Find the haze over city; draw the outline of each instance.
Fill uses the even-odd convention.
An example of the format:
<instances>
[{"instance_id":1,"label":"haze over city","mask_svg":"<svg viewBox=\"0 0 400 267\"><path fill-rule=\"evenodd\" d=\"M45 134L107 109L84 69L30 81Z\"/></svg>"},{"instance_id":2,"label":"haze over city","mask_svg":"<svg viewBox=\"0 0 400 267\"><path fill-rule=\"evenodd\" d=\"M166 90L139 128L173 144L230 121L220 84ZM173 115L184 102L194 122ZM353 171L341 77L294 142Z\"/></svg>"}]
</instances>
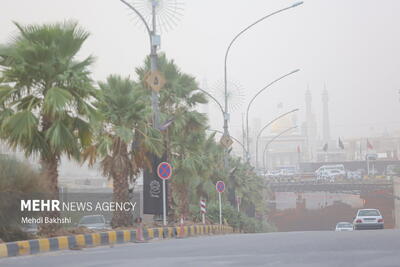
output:
<instances>
[{"instance_id":1,"label":"haze over city","mask_svg":"<svg viewBox=\"0 0 400 267\"><path fill-rule=\"evenodd\" d=\"M255 27L233 46L228 64L228 79L240 86L243 99L236 101L243 104L231 113L231 133L239 138L241 134L241 117L249 100L257 91L276 78L299 67L300 72L276 84L257 99L251 109L250 123L257 119L263 124L277 115L276 105L283 102L283 111L299 107L298 122L304 122L305 92L308 87L312 92L314 112L318 121L318 135L322 136L322 91L325 84L330 96L330 114L332 137L364 137L381 135L386 132L391 132L400 128L400 121L396 115L400 110L399 96L400 83L397 72L400 68L400 28L400 17L396 14L400 7L400 2L395 0L378 1L374 0L309 0L304 6L268 20ZM92 33L80 55L94 54L97 58L93 71L94 80L102 80L110 73L133 75L135 66L139 66L148 50L148 44L144 42L145 34L144 27L138 23L131 11L116 1L53 1L49 0L31 1L27 0L17 1L6 0L7 12L3 12L0 22L0 42L8 41L16 29L12 22L27 23L40 23L64 20L75 20ZM265 14L290 5L293 1L254 0L250 1L228 0L188 0L183 4L184 11L179 23L172 29L162 33L161 50L176 61L182 69L196 77L199 84L218 96L223 81L223 59L225 50L232 37L241 29ZM212 128L219 129L223 126L219 114L211 119ZM217 107L210 101L210 113L219 113Z\"/></svg>"},{"instance_id":2,"label":"haze over city","mask_svg":"<svg viewBox=\"0 0 400 267\"><path fill-rule=\"evenodd\" d=\"M2 0L1 4L0 31L0 266L7 266L172 266L282 266L286 267L397 266L400 261L400 87L400 0L392 0L34 0Z\"/></svg>"}]
</instances>

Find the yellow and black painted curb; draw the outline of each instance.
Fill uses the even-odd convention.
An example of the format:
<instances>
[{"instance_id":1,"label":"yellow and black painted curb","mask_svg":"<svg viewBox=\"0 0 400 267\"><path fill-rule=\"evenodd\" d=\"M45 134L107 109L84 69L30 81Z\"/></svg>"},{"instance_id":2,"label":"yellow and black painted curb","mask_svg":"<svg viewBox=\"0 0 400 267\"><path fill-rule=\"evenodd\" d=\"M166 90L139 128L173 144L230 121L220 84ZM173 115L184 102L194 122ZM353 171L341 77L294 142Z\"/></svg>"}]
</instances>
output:
<instances>
[{"instance_id":1,"label":"yellow and black painted curb","mask_svg":"<svg viewBox=\"0 0 400 267\"><path fill-rule=\"evenodd\" d=\"M138 241L140 240L136 237L137 230L119 230L117 231L100 232L87 234L82 234L49 238L20 241L5 243L0 243L0 258L35 254L45 252L97 246L119 244ZM185 237L203 235L233 233L233 227L222 225L194 225L190 226L183 226L183 232L180 227L171 227L147 228L143 229L143 238L146 240L150 240L155 238L164 239L178 237ZM180 236L182 231L185 236Z\"/></svg>"}]
</instances>

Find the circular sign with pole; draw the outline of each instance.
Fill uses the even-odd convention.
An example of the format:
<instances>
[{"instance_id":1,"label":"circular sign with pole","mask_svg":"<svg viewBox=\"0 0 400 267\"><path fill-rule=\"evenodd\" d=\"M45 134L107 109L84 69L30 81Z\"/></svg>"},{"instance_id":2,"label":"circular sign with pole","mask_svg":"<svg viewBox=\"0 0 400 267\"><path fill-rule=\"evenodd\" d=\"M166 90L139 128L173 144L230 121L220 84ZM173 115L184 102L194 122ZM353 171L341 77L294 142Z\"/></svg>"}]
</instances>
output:
<instances>
[{"instance_id":1,"label":"circular sign with pole","mask_svg":"<svg viewBox=\"0 0 400 267\"><path fill-rule=\"evenodd\" d=\"M166 193L166 180L170 179L172 174L172 167L169 163L165 162L163 162L158 165L157 170L158 177L163 180L163 223L165 227L167 225L166 204L167 206Z\"/></svg>"},{"instance_id":2,"label":"circular sign with pole","mask_svg":"<svg viewBox=\"0 0 400 267\"><path fill-rule=\"evenodd\" d=\"M163 162L159 164L157 170L158 177L163 180L167 180L171 178L172 172L172 167L169 163L165 162Z\"/></svg>"},{"instance_id":3,"label":"circular sign with pole","mask_svg":"<svg viewBox=\"0 0 400 267\"><path fill-rule=\"evenodd\" d=\"M219 197L219 211L220 221L220 225L222 225L222 204L221 193L223 193L225 189L225 183L222 181L218 181L216 184L216 189L218 193Z\"/></svg>"},{"instance_id":4,"label":"circular sign with pole","mask_svg":"<svg viewBox=\"0 0 400 267\"><path fill-rule=\"evenodd\" d=\"M218 181L216 184L216 189L219 193L223 193L225 189L225 183L222 181Z\"/></svg>"}]
</instances>

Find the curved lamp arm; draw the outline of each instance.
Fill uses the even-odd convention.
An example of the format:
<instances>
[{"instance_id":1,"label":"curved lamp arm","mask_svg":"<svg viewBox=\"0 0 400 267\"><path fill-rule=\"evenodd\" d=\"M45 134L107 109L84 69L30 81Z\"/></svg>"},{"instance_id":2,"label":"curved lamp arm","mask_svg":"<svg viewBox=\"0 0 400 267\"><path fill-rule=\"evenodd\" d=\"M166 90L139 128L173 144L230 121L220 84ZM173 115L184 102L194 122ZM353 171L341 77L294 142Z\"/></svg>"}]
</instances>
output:
<instances>
[{"instance_id":1,"label":"curved lamp arm","mask_svg":"<svg viewBox=\"0 0 400 267\"><path fill-rule=\"evenodd\" d=\"M290 6L279 10L269 14L259 19L250 25L245 28L236 35L229 44L225 54L224 66L225 86L225 94L227 90L227 61L230 50L235 41L243 34L248 30L259 23L270 17L274 15L303 4L303 2L298 2ZM225 103L225 107L227 110L227 103Z\"/></svg>"},{"instance_id":2,"label":"curved lamp arm","mask_svg":"<svg viewBox=\"0 0 400 267\"><path fill-rule=\"evenodd\" d=\"M298 128L298 126L294 126L292 127L291 127L283 131L271 139L265 146L263 153L263 160L264 170L266 170L265 157L265 155L269 145L274 141L286 133L294 129Z\"/></svg>"},{"instance_id":3,"label":"curved lamp arm","mask_svg":"<svg viewBox=\"0 0 400 267\"><path fill-rule=\"evenodd\" d=\"M252 104L257 97L268 88L284 78L296 73L300 71L300 69L296 69L296 70L290 72L284 75L273 81L257 92L250 101L247 107L246 112L246 124L247 146L247 150L249 150L249 111Z\"/></svg>"},{"instance_id":4,"label":"curved lamp arm","mask_svg":"<svg viewBox=\"0 0 400 267\"><path fill-rule=\"evenodd\" d=\"M258 167L258 149L259 139L264 130L274 123L275 122L284 117L292 113L299 111L299 110L300 109L296 108L277 117L265 125L259 132L256 139L256 167Z\"/></svg>"},{"instance_id":5,"label":"curved lamp arm","mask_svg":"<svg viewBox=\"0 0 400 267\"><path fill-rule=\"evenodd\" d=\"M199 88L196 89L202 92L212 99L218 106L223 114L225 113L223 107L219 101L213 96L210 93L203 89Z\"/></svg>"},{"instance_id":6,"label":"curved lamp arm","mask_svg":"<svg viewBox=\"0 0 400 267\"><path fill-rule=\"evenodd\" d=\"M136 13L140 19L144 24L149 35L150 41L150 45L152 42L151 40L152 36L152 30L151 30L149 25L142 14L134 7L130 4L124 0L119 0L125 5Z\"/></svg>"}]
</instances>

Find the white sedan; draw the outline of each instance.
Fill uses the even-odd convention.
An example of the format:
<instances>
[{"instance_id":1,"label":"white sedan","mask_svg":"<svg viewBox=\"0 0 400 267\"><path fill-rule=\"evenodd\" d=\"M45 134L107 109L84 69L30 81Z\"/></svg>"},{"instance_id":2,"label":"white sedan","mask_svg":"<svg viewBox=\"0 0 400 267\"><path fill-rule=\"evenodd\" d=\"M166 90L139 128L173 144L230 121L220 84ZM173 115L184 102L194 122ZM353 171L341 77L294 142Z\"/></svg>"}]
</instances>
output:
<instances>
[{"instance_id":1,"label":"white sedan","mask_svg":"<svg viewBox=\"0 0 400 267\"><path fill-rule=\"evenodd\" d=\"M358 210L357 215L354 219L353 223L354 227L355 230L370 229L383 229L384 227L384 220L380 212L376 209L362 209Z\"/></svg>"},{"instance_id":2,"label":"white sedan","mask_svg":"<svg viewBox=\"0 0 400 267\"><path fill-rule=\"evenodd\" d=\"M346 231L353 231L353 224L348 222L338 222L336 226L335 231L339 232Z\"/></svg>"}]
</instances>

